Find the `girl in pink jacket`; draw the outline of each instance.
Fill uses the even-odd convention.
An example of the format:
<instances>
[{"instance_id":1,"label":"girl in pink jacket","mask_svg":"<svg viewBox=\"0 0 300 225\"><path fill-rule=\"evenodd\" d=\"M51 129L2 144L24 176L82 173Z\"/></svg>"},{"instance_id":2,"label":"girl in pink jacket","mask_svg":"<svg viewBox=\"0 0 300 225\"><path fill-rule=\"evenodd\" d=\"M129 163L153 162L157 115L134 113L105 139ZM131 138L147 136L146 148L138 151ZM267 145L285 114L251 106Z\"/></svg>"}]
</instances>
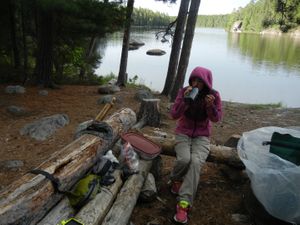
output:
<instances>
[{"instance_id":1,"label":"girl in pink jacket","mask_svg":"<svg viewBox=\"0 0 300 225\"><path fill-rule=\"evenodd\" d=\"M205 162L209 152L210 143L209 139L211 132L211 122L217 122L221 120L222 114L222 108L220 95L216 90L212 89L212 74L210 70L202 67L196 67L192 72L189 79L189 86L183 88L179 91L171 111L171 116L175 119L177 119L177 126L175 131L176 135L176 146L175 144L176 158L175 164L171 176L171 181L172 183L171 192L178 195L178 203L176 207L176 213L174 217L174 221L181 223L187 223L187 216L188 210L193 203L199 181L201 168ZM198 93L195 98L187 98L193 93Z\"/></svg>"}]
</instances>

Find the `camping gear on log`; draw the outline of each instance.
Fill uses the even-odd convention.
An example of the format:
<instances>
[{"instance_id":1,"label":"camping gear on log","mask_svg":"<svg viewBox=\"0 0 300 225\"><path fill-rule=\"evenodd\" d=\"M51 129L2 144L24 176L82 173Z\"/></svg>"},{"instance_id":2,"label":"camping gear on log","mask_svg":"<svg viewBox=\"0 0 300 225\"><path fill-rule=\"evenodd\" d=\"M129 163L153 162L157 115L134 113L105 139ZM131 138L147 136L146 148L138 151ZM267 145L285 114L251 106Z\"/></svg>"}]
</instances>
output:
<instances>
[{"instance_id":1,"label":"camping gear on log","mask_svg":"<svg viewBox=\"0 0 300 225\"><path fill-rule=\"evenodd\" d=\"M128 132L121 135L121 138L125 141L130 143L134 148L134 149L139 155L142 159L147 160L151 160L158 156L159 155L161 151L161 147L157 144L149 139L137 133L132 132Z\"/></svg>"},{"instance_id":2,"label":"camping gear on log","mask_svg":"<svg viewBox=\"0 0 300 225\"><path fill-rule=\"evenodd\" d=\"M95 175L93 174L89 174L84 177L78 181L72 191L63 191L59 189L60 184L58 179L56 179L53 175L48 173L48 172L37 169L30 171L32 173L37 175L40 174L44 175L47 179L51 180L52 183L56 191L59 193L65 194L68 198L72 207L75 209L79 209L89 201L95 197L95 195L101 191L100 186L100 176Z\"/></svg>"},{"instance_id":3,"label":"camping gear on log","mask_svg":"<svg viewBox=\"0 0 300 225\"><path fill-rule=\"evenodd\" d=\"M281 220L292 223L300 223L300 167L289 161L282 158L277 155L270 152L270 146L261 144L265 141L271 141L273 133L277 132L281 134L289 134L296 138L300 138L300 132L299 130L276 127L265 127L243 133L243 137L239 140L237 148L239 156L245 165L246 167L246 171L251 181L251 187L256 197L264 207L268 213Z\"/></svg>"},{"instance_id":4,"label":"camping gear on log","mask_svg":"<svg viewBox=\"0 0 300 225\"><path fill-rule=\"evenodd\" d=\"M95 118L95 120L92 120L86 121L80 124L76 130L75 135L75 139L85 134L90 134L101 137L101 138L108 139L112 137L112 132L111 126L107 124L108 123L102 121L107 114L108 112L113 106L117 98L113 97L111 102L110 103L106 103L102 109L99 113Z\"/></svg>"},{"instance_id":5,"label":"camping gear on log","mask_svg":"<svg viewBox=\"0 0 300 225\"><path fill-rule=\"evenodd\" d=\"M58 178L61 183L60 190L68 190L85 174L89 171L96 161L99 156L105 153L112 144L116 142L119 137L120 133L125 132L136 123L136 117L135 112L128 108L123 108L116 112L104 121L111 126L113 130L112 134L113 138L109 141L100 138L92 135L83 135L52 155L45 162L38 166L38 169L44 170ZM2 225L19 225L24 224L24 221L30 221L30 224L35 224L45 217L50 210L64 197L55 191L51 182L41 175L25 174L15 181L6 189L0 192L0 220Z\"/></svg>"},{"instance_id":6,"label":"camping gear on log","mask_svg":"<svg viewBox=\"0 0 300 225\"><path fill-rule=\"evenodd\" d=\"M130 174L133 174L138 172L139 162L139 158L137 154L134 150L132 146L128 141L121 146L121 151L120 155L124 168L123 167L123 172Z\"/></svg>"}]
</instances>

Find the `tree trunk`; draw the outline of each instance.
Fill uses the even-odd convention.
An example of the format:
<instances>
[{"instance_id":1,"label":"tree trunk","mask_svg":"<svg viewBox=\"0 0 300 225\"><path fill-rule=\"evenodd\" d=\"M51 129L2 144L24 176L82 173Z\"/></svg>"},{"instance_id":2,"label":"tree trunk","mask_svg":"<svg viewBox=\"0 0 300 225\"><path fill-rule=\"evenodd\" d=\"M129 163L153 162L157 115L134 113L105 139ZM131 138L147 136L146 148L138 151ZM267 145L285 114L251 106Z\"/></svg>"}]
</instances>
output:
<instances>
[{"instance_id":1,"label":"tree trunk","mask_svg":"<svg viewBox=\"0 0 300 225\"><path fill-rule=\"evenodd\" d=\"M94 50L95 45L96 41L96 37L94 36L92 36L89 43L88 49L86 49L85 60L84 59L84 64L86 64L90 57L91 57ZM80 80L84 80L86 71L85 65L82 65L80 69L79 78Z\"/></svg>"},{"instance_id":2,"label":"tree trunk","mask_svg":"<svg viewBox=\"0 0 300 225\"><path fill-rule=\"evenodd\" d=\"M123 37L123 41L121 58L119 72L118 76L117 85L121 86L125 86L127 82L127 78L126 73L127 68L128 52L130 37L131 20L134 4L134 0L128 0L127 4L126 15L126 20L124 33Z\"/></svg>"},{"instance_id":3,"label":"tree trunk","mask_svg":"<svg viewBox=\"0 0 300 225\"><path fill-rule=\"evenodd\" d=\"M38 16L38 36L36 68L37 78L38 83L46 87L51 87L52 83L51 78L53 68L53 13L39 9Z\"/></svg>"},{"instance_id":4,"label":"tree trunk","mask_svg":"<svg viewBox=\"0 0 300 225\"><path fill-rule=\"evenodd\" d=\"M23 52L23 85L25 84L28 78L28 51L26 37L26 31L25 18L24 7L24 3L25 2L21 1L21 11L22 29L22 34Z\"/></svg>"},{"instance_id":5,"label":"tree trunk","mask_svg":"<svg viewBox=\"0 0 300 225\"><path fill-rule=\"evenodd\" d=\"M182 39L183 37L185 24L188 11L188 8L190 0L184 0L186 1L181 1L181 3L179 11L177 18L177 20L175 32L173 40L171 52L169 60L168 70L165 83L164 88L161 94L167 96L169 95L174 82L177 70L178 63L179 57L181 50Z\"/></svg>"},{"instance_id":6,"label":"tree trunk","mask_svg":"<svg viewBox=\"0 0 300 225\"><path fill-rule=\"evenodd\" d=\"M17 24L16 17L15 12L16 14L16 8L14 4L15 4L13 0L9 0L9 10L10 20L11 36L12 48L13 52L14 64L15 69L21 68L20 67L20 54L19 47L17 39Z\"/></svg>"},{"instance_id":7,"label":"tree trunk","mask_svg":"<svg viewBox=\"0 0 300 225\"><path fill-rule=\"evenodd\" d=\"M47 161L39 166L38 168L51 174L59 180L60 184L60 190L69 190L92 166L96 162L100 155L110 148L119 137L119 133L127 131L136 121L135 113L130 109L126 108L114 114L104 122L109 124L112 128L112 136L111 140L105 140L99 137L90 135L84 135L74 141L61 150L57 152ZM0 193L0 220L2 225L27 225L36 224L40 219L44 217L47 212L63 198L62 194L56 193L51 182L42 175L33 175L28 173L21 177L4 191Z\"/></svg>"},{"instance_id":8,"label":"tree trunk","mask_svg":"<svg viewBox=\"0 0 300 225\"><path fill-rule=\"evenodd\" d=\"M191 4L189 10L189 14L188 16L186 30L184 38L182 50L181 54L178 68L177 75L174 85L171 92L171 101L174 101L176 97L178 91L183 85L187 68L189 60L192 45L194 34L195 27L197 19L198 13L199 8L201 0L191 0Z\"/></svg>"},{"instance_id":9,"label":"tree trunk","mask_svg":"<svg viewBox=\"0 0 300 225\"><path fill-rule=\"evenodd\" d=\"M144 121L144 125L150 125L148 126L158 127L160 124L160 118L159 105L160 99L143 99L138 113L137 116L138 121Z\"/></svg>"},{"instance_id":10,"label":"tree trunk","mask_svg":"<svg viewBox=\"0 0 300 225\"><path fill-rule=\"evenodd\" d=\"M126 181L120 191L113 205L103 221L102 225L127 225L130 218L132 212L136 204L139 195L145 180L151 167L152 161L139 160L139 173L131 175Z\"/></svg>"}]
</instances>

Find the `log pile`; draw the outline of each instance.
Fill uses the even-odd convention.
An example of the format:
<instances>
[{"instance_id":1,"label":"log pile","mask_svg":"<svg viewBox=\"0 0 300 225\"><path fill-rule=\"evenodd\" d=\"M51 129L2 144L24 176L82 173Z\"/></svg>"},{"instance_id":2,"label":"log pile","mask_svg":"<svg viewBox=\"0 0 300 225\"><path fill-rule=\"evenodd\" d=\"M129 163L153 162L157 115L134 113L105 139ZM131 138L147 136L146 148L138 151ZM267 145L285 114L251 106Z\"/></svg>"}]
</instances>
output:
<instances>
[{"instance_id":1,"label":"log pile","mask_svg":"<svg viewBox=\"0 0 300 225\"><path fill-rule=\"evenodd\" d=\"M132 175L123 183L120 170L116 170L113 174L116 180L113 184L107 187L102 187L101 192L76 213L70 206L68 199L63 195L55 191L51 182L42 175L35 175L28 173L21 177L0 194L0 224L7 225L56 225L62 220L74 217L86 225L96 225L100 224L111 225L113 224L124 225L128 224L132 212L137 200L142 187L152 165L152 161L148 161L140 160L139 167L139 173ZM59 190L68 190L82 177L86 174L95 163L108 149L112 147L119 138L119 135L129 129L135 124L135 128L139 128L154 123L159 125L160 121L158 102L155 98L143 101L139 114L140 123L136 123L136 114L131 110L125 108L114 114L105 121L112 129L112 139L106 140L100 137L87 134L83 135L53 155L50 159L39 166L38 169L43 170L55 176L60 182ZM243 166L236 153L236 149L223 146L217 146L211 145L211 150L207 161L226 163L238 168ZM175 138L166 138L156 137L145 134L146 137L156 142L162 146L162 154L171 155L175 155L174 149Z\"/></svg>"},{"instance_id":2,"label":"log pile","mask_svg":"<svg viewBox=\"0 0 300 225\"><path fill-rule=\"evenodd\" d=\"M113 131L112 137L109 141L98 137L86 134L80 137L53 155L44 163L37 168L54 175L60 182L60 190L68 190L83 176L84 176L101 155L111 147L117 140L121 132L126 132L132 125L136 123L136 115L131 109L125 108L114 114L109 118L105 122L111 126ZM64 196L56 192L51 182L42 175L35 175L28 173L23 176L18 180L13 183L5 190L0 193L0 220L2 225L10 225L37 224Z\"/></svg>"}]
</instances>

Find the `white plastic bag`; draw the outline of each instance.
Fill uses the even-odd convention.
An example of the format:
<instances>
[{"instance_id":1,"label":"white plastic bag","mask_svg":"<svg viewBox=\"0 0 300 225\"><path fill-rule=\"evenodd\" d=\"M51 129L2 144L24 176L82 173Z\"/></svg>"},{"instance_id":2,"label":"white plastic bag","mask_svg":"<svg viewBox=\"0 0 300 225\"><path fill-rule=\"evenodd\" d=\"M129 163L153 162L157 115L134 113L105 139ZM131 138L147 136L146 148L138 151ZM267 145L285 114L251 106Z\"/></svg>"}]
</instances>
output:
<instances>
[{"instance_id":1,"label":"white plastic bag","mask_svg":"<svg viewBox=\"0 0 300 225\"><path fill-rule=\"evenodd\" d=\"M139 158L137 154L134 150L132 146L129 142L126 142L126 143L122 145L121 152L121 159L122 161L127 167L130 171L132 173L138 172L139 160Z\"/></svg>"},{"instance_id":2,"label":"white plastic bag","mask_svg":"<svg viewBox=\"0 0 300 225\"><path fill-rule=\"evenodd\" d=\"M300 167L269 152L270 145L264 146L263 147L262 142L271 140L272 135L275 131L282 134L289 134L300 139L300 131L298 130L275 127L265 127L243 133L242 137L239 141L237 147L239 156L245 165L247 173L251 181L251 186L254 193L257 198L271 215L285 221L295 223L300 223Z\"/></svg>"}]
</instances>

